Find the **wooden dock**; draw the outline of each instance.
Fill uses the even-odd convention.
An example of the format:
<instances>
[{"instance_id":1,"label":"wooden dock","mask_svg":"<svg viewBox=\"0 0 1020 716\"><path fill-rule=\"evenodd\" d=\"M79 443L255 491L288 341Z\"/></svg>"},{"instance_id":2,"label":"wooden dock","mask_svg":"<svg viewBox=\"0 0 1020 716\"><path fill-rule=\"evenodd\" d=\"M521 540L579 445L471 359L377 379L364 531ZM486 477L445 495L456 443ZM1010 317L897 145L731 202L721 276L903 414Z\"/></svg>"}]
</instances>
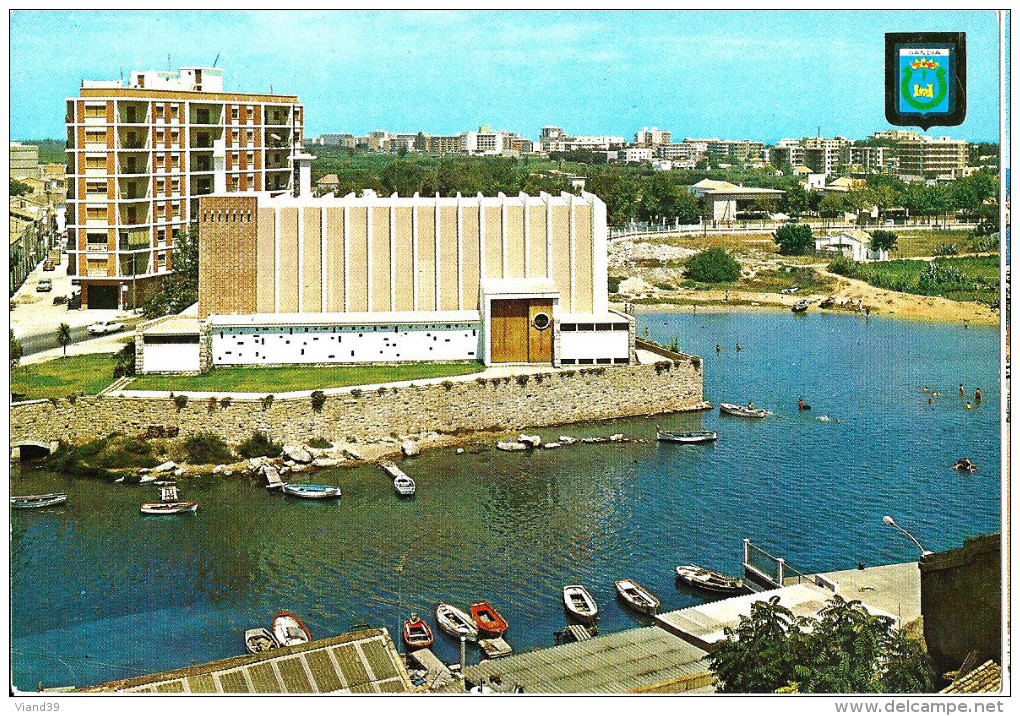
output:
<instances>
[{"instance_id":1,"label":"wooden dock","mask_svg":"<svg viewBox=\"0 0 1020 716\"><path fill-rule=\"evenodd\" d=\"M379 464L392 480L400 477L409 477L395 464L391 462L384 462Z\"/></svg>"},{"instance_id":2,"label":"wooden dock","mask_svg":"<svg viewBox=\"0 0 1020 716\"><path fill-rule=\"evenodd\" d=\"M429 689L439 689L457 681L450 669L428 648L414 650L408 653L408 659L416 663L427 672L425 676L425 686Z\"/></svg>"}]
</instances>

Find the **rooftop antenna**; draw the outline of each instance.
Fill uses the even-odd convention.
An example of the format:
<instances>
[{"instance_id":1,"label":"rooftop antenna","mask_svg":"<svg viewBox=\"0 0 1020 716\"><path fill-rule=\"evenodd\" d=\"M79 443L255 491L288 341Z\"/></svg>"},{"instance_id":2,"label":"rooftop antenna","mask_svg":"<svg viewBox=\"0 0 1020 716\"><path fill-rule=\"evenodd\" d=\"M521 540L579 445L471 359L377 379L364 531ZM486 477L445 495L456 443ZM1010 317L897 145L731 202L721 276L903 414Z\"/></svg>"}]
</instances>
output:
<instances>
[{"instance_id":1,"label":"rooftop antenna","mask_svg":"<svg viewBox=\"0 0 1020 716\"><path fill-rule=\"evenodd\" d=\"M171 56L168 52L167 61L167 65L168 71L171 71Z\"/></svg>"},{"instance_id":2,"label":"rooftop antenna","mask_svg":"<svg viewBox=\"0 0 1020 716\"><path fill-rule=\"evenodd\" d=\"M220 57L221 53L218 52L214 61L212 65L212 67L217 67L217 64Z\"/></svg>"}]
</instances>

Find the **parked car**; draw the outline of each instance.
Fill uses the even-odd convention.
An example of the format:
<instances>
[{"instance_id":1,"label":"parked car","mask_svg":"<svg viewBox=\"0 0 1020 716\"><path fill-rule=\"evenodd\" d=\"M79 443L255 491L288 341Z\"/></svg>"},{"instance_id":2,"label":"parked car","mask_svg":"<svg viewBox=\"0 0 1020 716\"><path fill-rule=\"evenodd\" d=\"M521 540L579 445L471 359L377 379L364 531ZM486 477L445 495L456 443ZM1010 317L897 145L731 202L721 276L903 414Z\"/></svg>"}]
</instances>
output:
<instances>
[{"instance_id":1,"label":"parked car","mask_svg":"<svg viewBox=\"0 0 1020 716\"><path fill-rule=\"evenodd\" d=\"M787 294L785 295L793 294L802 289L798 286L791 286L780 291L781 294Z\"/></svg>"},{"instance_id":2,"label":"parked car","mask_svg":"<svg viewBox=\"0 0 1020 716\"><path fill-rule=\"evenodd\" d=\"M48 292L52 291L52 282L49 278L40 280L36 287L36 292Z\"/></svg>"},{"instance_id":3,"label":"parked car","mask_svg":"<svg viewBox=\"0 0 1020 716\"><path fill-rule=\"evenodd\" d=\"M54 271L56 267L53 260L48 258L44 261L43 266L43 271Z\"/></svg>"},{"instance_id":4,"label":"parked car","mask_svg":"<svg viewBox=\"0 0 1020 716\"><path fill-rule=\"evenodd\" d=\"M102 335L116 332L125 328L123 323L112 320L106 320L104 321L100 321L89 326L88 327L88 331L94 335Z\"/></svg>"}]
</instances>

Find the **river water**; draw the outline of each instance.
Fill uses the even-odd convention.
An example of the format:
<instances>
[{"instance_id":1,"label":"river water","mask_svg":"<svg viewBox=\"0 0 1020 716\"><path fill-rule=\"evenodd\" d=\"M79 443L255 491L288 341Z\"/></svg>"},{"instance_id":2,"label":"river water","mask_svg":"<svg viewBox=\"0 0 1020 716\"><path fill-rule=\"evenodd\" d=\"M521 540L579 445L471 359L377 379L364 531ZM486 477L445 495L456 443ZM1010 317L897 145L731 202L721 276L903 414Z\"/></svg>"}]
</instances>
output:
<instances>
[{"instance_id":1,"label":"river water","mask_svg":"<svg viewBox=\"0 0 1020 716\"><path fill-rule=\"evenodd\" d=\"M615 602L612 581L626 576L642 583L662 600L661 612L698 604L707 597L676 585L671 571L676 564L695 563L736 574L740 572L742 538L748 537L805 572L914 560L917 549L881 521L889 513L935 551L960 545L965 537L1000 530L998 331L842 315L761 313L640 315L638 331L704 357L706 400L755 403L776 413L763 421L746 421L709 412L536 430L548 441L563 433L579 437L620 433L653 440L643 444L583 444L530 454L504 454L487 447L456 456L452 448L432 451L401 465L419 484L415 500L398 501L381 469L367 468L319 473L311 480L342 485L343 499L327 505L273 495L243 479L212 476L187 482L182 495L202 503L194 517L142 517L137 505L157 496L153 487L112 485L50 473L25 465L13 469L12 493L68 491L65 507L12 513L11 570L13 680L19 688L91 684L240 654L243 629L265 625L282 609L300 614L316 638L343 633L361 622L396 631L407 612L419 611L434 624L434 603L489 599L511 622L507 638L518 651L553 644L553 632L566 624L559 591L565 583L585 583L601 604L603 634L641 623ZM711 428L721 435L710 447L654 444L654 424L667 428ZM983 391L984 403L970 411L957 395L957 384ZM980 471L966 476L948 467L962 455L977 461ZM445 660L456 660L456 644L438 633L436 650ZM929 406L924 386L946 394ZM798 414L800 396L814 409Z\"/></svg>"}]
</instances>

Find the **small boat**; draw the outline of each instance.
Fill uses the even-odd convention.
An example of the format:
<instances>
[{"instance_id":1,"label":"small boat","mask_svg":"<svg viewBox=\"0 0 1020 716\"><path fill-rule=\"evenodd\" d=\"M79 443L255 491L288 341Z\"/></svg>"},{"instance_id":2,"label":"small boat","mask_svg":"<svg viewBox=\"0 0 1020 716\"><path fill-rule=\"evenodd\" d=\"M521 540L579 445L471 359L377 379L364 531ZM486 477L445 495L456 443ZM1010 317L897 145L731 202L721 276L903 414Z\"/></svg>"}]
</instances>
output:
<instances>
[{"instance_id":1,"label":"small boat","mask_svg":"<svg viewBox=\"0 0 1020 716\"><path fill-rule=\"evenodd\" d=\"M477 626L479 631L480 635L490 637L499 637L503 635L508 628L508 623L488 602L480 601L471 604L469 608L472 618Z\"/></svg>"},{"instance_id":2,"label":"small boat","mask_svg":"<svg viewBox=\"0 0 1020 716\"><path fill-rule=\"evenodd\" d=\"M46 494L17 496L10 496L10 506L16 509L39 508L52 506L64 503L67 499L66 493L50 493Z\"/></svg>"},{"instance_id":3,"label":"small boat","mask_svg":"<svg viewBox=\"0 0 1020 716\"><path fill-rule=\"evenodd\" d=\"M335 499L341 497L341 488L334 486L297 484L289 483L285 483L282 487L282 491L286 494L296 497L308 499Z\"/></svg>"},{"instance_id":4,"label":"small boat","mask_svg":"<svg viewBox=\"0 0 1020 716\"><path fill-rule=\"evenodd\" d=\"M159 515L164 515L188 513L193 513L197 511L198 503L191 501L183 501L179 499L178 491L176 485L169 485L161 488L161 502L143 503L140 508L140 512L144 514Z\"/></svg>"},{"instance_id":5,"label":"small boat","mask_svg":"<svg viewBox=\"0 0 1020 716\"><path fill-rule=\"evenodd\" d=\"M954 463L952 467L957 470L972 473L976 472L978 470L978 466L968 458L961 458Z\"/></svg>"},{"instance_id":6,"label":"small boat","mask_svg":"<svg viewBox=\"0 0 1020 716\"><path fill-rule=\"evenodd\" d=\"M806 312L810 304L808 300L800 300L791 307L791 311L794 313L801 313Z\"/></svg>"},{"instance_id":7,"label":"small boat","mask_svg":"<svg viewBox=\"0 0 1020 716\"><path fill-rule=\"evenodd\" d=\"M420 618L417 613L412 613L409 619L404 621L403 628L403 641L410 649L419 649L426 648L432 645L434 641L433 633L429 625Z\"/></svg>"},{"instance_id":8,"label":"small boat","mask_svg":"<svg viewBox=\"0 0 1020 716\"><path fill-rule=\"evenodd\" d=\"M622 579L614 582L618 595L627 605L636 611L649 615L655 615L661 602L648 590L632 580Z\"/></svg>"},{"instance_id":9,"label":"small boat","mask_svg":"<svg viewBox=\"0 0 1020 716\"><path fill-rule=\"evenodd\" d=\"M439 603L436 608L435 615L440 629L452 636L458 638L463 636L470 641L475 641L478 637L478 629L469 614L452 605L444 603Z\"/></svg>"},{"instance_id":10,"label":"small boat","mask_svg":"<svg viewBox=\"0 0 1020 716\"><path fill-rule=\"evenodd\" d=\"M768 415L768 411L747 406L721 402L719 412L739 417L754 418L763 418Z\"/></svg>"},{"instance_id":11,"label":"small boat","mask_svg":"<svg viewBox=\"0 0 1020 716\"><path fill-rule=\"evenodd\" d=\"M743 591L744 585L741 579L726 576L716 572L693 565L677 566L675 570L677 577L692 586L714 592L736 592Z\"/></svg>"},{"instance_id":12,"label":"small boat","mask_svg":"<svg viewBox=\"0 0 1020 716\"><path fill-rule=\"evenodd\" d=\"M718 434L713 431L702 430L692 431L663 431L656 427L656 437L657 441L683 443L698 443L711 442L718 439Z\"/></svg>"},{"instance_id":13,"label":"small boat","mask_svg":"<svg viewBox=\"0 0 1020 716\"><path fill-rule=\"evenodd\" d=\"M248 629L244 634L246 650L253 654L267 651L278 648L279 645L271 632L265 628Z\"/></svg>"},{"instance_id":14,"label":"small boat","mask_svg":"<svg viewBox=\"0 0 1020 716\"><path fill-rule=\"evenodd\" d=\"M819 302L819 307L825 309L834 308L836 301L836 297L831 295Z\"/></svg>"},{"instance_id":15,"label":"small boat","mask_svg":"<svg viewBox=\"0 0 1020 716\"><path fill-rule=\"evenodd\" d=\"M396 477L393 481L393 486L396 493L401 497L410 496L414 496L416 491L416 485L413 479L406 475Z\"/></svg>"},{"instance_id":16,"label":"small boat","mask_svg":"<svg viewBox=\"0 0 1020 716\"><path fill-rule=\"evenodd\" d=\"M573 617L583 622L590 623L597 620L599 610L596 601L584 586L578 585L568 585L563 588L563 599L566 610Z\"/></svg>"},{"instance_id":17,"label":"small boat","mask_svg":"<svg viewBox=\"0 0 1020 716\"><path fill-rule=\"evenodd\" d=\"M273 619L273 635L277 643L282 647L293 646L309 642L311 638L311 633L299 618L288 612L281 612Z\"/></svg>"}]
</instances>

